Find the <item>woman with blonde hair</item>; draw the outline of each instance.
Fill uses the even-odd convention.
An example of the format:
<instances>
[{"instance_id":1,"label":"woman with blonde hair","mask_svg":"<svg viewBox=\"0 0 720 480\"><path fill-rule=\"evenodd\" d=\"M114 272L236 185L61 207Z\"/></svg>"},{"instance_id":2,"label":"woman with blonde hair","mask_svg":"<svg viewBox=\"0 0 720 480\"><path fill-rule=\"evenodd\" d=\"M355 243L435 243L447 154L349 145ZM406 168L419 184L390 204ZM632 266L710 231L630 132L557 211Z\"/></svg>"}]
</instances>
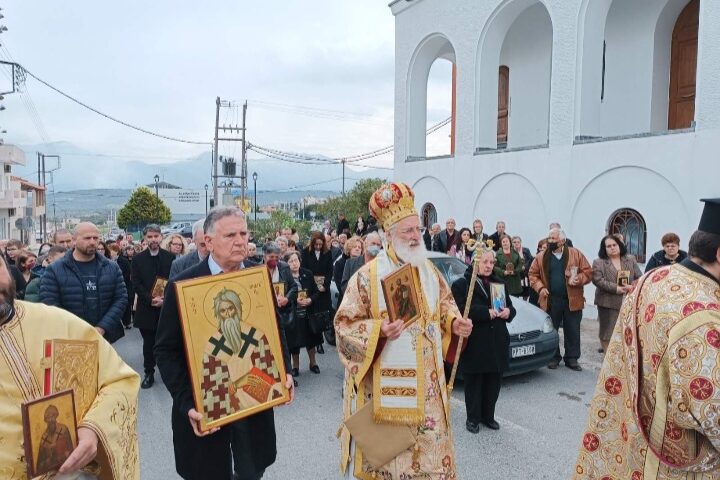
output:
<instances>
[{"instance_id":1,"label":"woman with blonde hair","mask_svg":"<svg viewBox=\"0 0 720 480\"><path fill-rule=\"evenodd\" d=\"M161 243L161 248L166 250L175 255L176 258L179 258L187 253L187 248L185 240L180 234L171 234L164 239Z\"/></svg>"}]
</instances>

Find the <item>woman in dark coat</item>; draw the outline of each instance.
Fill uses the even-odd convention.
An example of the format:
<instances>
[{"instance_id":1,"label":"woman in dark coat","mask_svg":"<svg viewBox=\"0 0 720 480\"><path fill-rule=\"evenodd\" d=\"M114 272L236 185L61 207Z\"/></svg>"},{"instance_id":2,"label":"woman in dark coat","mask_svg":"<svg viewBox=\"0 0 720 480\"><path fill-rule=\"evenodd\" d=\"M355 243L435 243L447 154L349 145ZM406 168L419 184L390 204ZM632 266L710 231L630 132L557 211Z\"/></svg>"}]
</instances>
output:
<instances>
[{"instance_id":1,"label":"woman in dark coat","mask_svg":"<svg viewBox=\"0 0 720 480\"><path fill-rule=\"evenodd\" d=\"M316 362L315 353L315 346L322 342L322 334L314 334L309 326L308 316L320 296L311 271L301 267L299 252L290 252L285 258L292 275L292 280L297 287L297 294L293 297L289 315L285 324L285 335L292 358L292 375L296 378L299 374L299 357L300 349L305 347L308 353L310 369L313 373L320 373Z\"/></svg>"},{"instance_id":2,"label":"woman in dark coat","mask_svg":"<svg viewBox=\"0 0 720 480\"><path fill-rule=\"evenodd\" d=\"M330 293L330 284L332 280L333 272L333 264L332 255L325 240L325 236L320 232L314 232L307 248L303 249L301 260L302 269L303 268L311 271L317 285L319 294L317 299L314 303L311 315L327 315L329 320L332 316L332 303ZM317 344L319 353L323 353L322 349L322 335L319 335Z\"/></svg>"},{"instance_id":3,"label":"woman in dark coat","mask_svg":"<svg viewBox=\"0 0 720 480\"><path fill-rule=\"evenodd\" d=\"M509 335L506 324L512 321L516 314L511 298L502 280L492 275L495 262L495 253L490 250L477 251L481 255L478 266L478 273L469 312L469 318L473 323L472 333L467 340L467 346L461 355L460 364L465 384L465 398L467 415L466 428L472 433L478 433L480 422L494 430L501 428L495 419L495 408L501 386L502 374L509 368ZM473 268L471 264L466 271L464 277L455 281L452 286L452 292L459 309L464 313ZM491 283L498 283L504 287L506 307L497 312L491 305Z\"/></svg>"}]
</instances>

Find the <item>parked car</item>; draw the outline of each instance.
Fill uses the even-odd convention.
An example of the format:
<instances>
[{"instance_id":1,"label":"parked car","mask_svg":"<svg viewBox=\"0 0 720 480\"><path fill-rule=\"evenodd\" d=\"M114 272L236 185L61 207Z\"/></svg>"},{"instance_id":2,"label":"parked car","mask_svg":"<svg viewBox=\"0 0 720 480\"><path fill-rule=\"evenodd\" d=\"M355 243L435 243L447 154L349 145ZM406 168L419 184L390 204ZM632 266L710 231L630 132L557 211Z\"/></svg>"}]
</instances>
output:
<instances>
[{"instance_id":1,"label":"parked car","mask_svg":"<svg viewBox=\"0 0 720 480\"><path fill-rule=\"evenodd\" d=\"M177 222L168 227L161 228L161 233L163 236L175 233L179 233L184 227L188 227L192 228L192 222Z\"/></svg>"},{"instance_id":2,"label":"parked car","mask_svg":"<svg viewBox=\"0 0 720 480\"><path fill-rule=\"evenodd\" d=\"M183 227L176 233L179 233L182 237L187 238L192 238L193 234L192 233L192 225L188 225Z\"/></svg>"},{"instance_id":3,"label":"parked car","mask_svg":"<svg viewBox=\"0 0 720 480\"><path fill-rule=\"evenodd\" d=\"M519 298L513 297L512 301L517 311L516 317L508 325L510 344L508 352L510 359L509 370L505 372L505 376L517 375L538 369L547 365L553 356L559 340L558 332L554 329L552 321L548 314L539 308ZM449 285L464 275L467 265L459 259L439 252L428 252L428 258L443 276ZM331 296L334 310L337 309L338 292L333 281L331 285ZM331 345L335 345L335 336L333 331L325 333L325 338Z\"/></svg>"}]
</instances>

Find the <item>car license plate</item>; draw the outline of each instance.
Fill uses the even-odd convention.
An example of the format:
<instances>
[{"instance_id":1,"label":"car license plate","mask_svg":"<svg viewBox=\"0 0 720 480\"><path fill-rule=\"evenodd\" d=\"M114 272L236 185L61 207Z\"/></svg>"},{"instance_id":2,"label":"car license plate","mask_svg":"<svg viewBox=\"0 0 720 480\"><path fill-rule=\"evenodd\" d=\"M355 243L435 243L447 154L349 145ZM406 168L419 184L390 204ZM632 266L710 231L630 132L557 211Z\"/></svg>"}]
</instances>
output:
<instances>
[{"instance_id":1,"label":"car license plate","mask_svg":"<svg viewBox=\"0 0 720 480\"><path fill-rule=\"evenodd\" d=\"M526 345L522 346L512 347L511 352L511 357L514 358L528 356L536 354L536 347L534 343L530 345Z\"/></svg>"}]
</instances>

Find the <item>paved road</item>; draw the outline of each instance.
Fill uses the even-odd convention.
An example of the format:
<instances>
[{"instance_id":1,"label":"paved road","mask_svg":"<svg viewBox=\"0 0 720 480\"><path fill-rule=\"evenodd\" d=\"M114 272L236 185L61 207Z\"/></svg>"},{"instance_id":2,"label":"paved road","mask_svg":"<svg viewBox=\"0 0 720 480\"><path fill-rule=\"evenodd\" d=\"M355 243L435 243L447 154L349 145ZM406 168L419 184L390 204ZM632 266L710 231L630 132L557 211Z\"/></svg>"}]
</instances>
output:
<instances>
[{"instance_id":1,"label":"paved road","mask_svg":"<svg viewBox=\"0 0 720 480\"><path fill-rule=\"evenodd\" d=\"M452 401L452 419L460 479L568 479L572 473L578 446L602 357L597 352L597 322L585 319L582 330L584 355L580 362L584 367L584 372L575 372L563 367L553 371L543 368L537 371L505 380L497 407L497 417L502 429L496 433L483 427L478 435L469 434L464 427L465 415L462 383L456 387ZM335 349L328 347L325 355L318 356L321 375L315 375L307 370L307 359L303 357L296 402L292 406L275 409L279 459L266 473L265 479L338 479L338 445L335 435L341 420L341 393L342 371ZM141 391L138 427L140 442L142 478L153 480L178 478L175 472L170 419L171 398L158 376L158 381L152 389ZM136 371L142 372L141 337L134 328L115 346L123 357Z\"/></svg>"}]
</instances>

